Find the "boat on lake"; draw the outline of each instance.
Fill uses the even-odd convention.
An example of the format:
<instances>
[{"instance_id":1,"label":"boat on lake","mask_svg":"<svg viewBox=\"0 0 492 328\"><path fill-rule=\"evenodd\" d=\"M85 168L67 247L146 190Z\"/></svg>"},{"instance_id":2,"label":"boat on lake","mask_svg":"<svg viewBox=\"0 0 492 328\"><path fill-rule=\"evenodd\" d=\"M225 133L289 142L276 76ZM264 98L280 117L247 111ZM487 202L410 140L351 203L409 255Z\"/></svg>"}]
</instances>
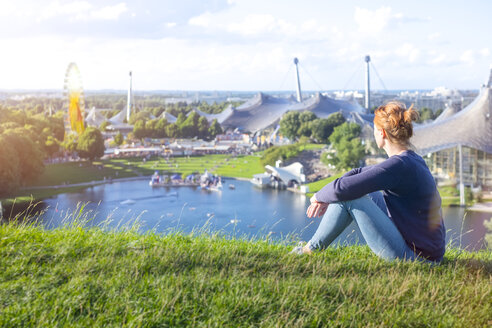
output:
<instances>
[{"instance_id":1,"label":"boat on lake","mask_svg":"<svg viewBox=\"0 0 492 328\"><path fill-rule=\"evenodd\" d=\"M206 170L205 170L204 174L200 177L200 185L203 190L210 191L222 191L223 188L221 179L222 178L215 175L213 175Z\"/></svg>"},{"instance_id":2,"label":"boat on lake","mask_svg":"<svg viewBox=\"0 0 492 328\"><path fill-rule=\"evenodd\" d=\"M154 187L170 187L187 186L191 186L191 187L199 185L194 175L193 174L189 175L182 181L181 175L177 174L171 175L173 176L163 175L164 176L159 175L158 171L154 171L156 172L151 176L151 180L149 182L149 186Z\"/></svg>"}]
</instances>

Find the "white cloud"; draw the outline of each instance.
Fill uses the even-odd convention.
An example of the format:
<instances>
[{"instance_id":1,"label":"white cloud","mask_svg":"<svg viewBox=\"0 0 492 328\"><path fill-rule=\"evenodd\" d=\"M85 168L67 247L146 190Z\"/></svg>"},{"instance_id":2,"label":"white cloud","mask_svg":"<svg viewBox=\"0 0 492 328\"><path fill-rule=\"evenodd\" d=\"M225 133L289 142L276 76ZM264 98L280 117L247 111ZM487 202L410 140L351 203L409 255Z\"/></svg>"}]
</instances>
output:
<instances>
[{"instance_id":1,"label":"white cloud","mask_svg":"<svg viewBox=\"0 0 492 328\"><path fill-rule=\"evenodd\" d=\"M342 38L344 34L335 27L330 28L323 24L312 18L302 21L295 24L269 14L250 14L237 19L232 16L224 15L224 13L214 13L207 12L189 19L188 24L192 26L200 27L214 31L223 31L231 34L235 34L249 38L253 37L266 38L273 36L289 39L316 40L331 38L330 39Z\"/></svg>"},{"instance_id":2,"label":"white cloud","mask_svg":"<svg viewBox=\"0 0 492 328\"><path fill-rule=\"evenodd\" d=\"M475 58L473 50L467 50L459 57L460 61L466 64L470 65L474 64L475 60Z\"/></svg>"},{"instance_id":3,"label":"white cloud","mask_svg":"<svg viewBox=\"0 0 492 328\"><path fill-rule=\"evenodd\" d=\"M126 3L119 3L113 6L107 6L90 12L90 17L94 19L105 20L117 20L121 14L129 10L128 9Z\"/></svg>"},{"instance_id":4,"label":"white cloud","mask_svg":"<svg viewBox=\"0 0 492 328\"><path fill-rule=\"evenodd\" d=\"M359 4L360 8L350 2L332 3L319 2L302 10L293 2L262 2L258 0L226 0L218 7L203 5L186 5L182 8L173 2L167 5L157 0L151 6L137 5L126 0L99 1L89 0L0 0L0 22L4 26L0 42L7 49L13 49L9 54L3 54L0 63L0 87L59 87L68 62L75 61L79 64L86 88L126 88L126 72L130 69L134 70L136 88L173 89L204 89L217 88L258 89L279 87L295 56L300 58L302 64L324 88L340 88L358 66L362 67L364 55L370 55L382 78L390 89L400 87L430 87L435 83L442 84L463 72L475 70L490 62L492 48L471 30L471 17L464 17L463 28L455 31L456 37L449 40L443 33L449 29L446 22L427 24L431 20L410 18L410 14L423 12L401 4L387 2L385 6ZM429 7L429 15L439 16L440 12ZM133 11L139 19L127 20ZM466 38L466 49L458 40ZM308 84L311 78L303 75L302 79ZM33 53L31 49L45 49L40 53ZM409 77L401 80L402 70ZM84 43L79 36L88 36ZM471 68L463 63L474 64Z\"/></svg>"},{"instance_id":5,"label":"white cloud","mask_svg":"<svg viewBox=\"0 0 492 328\"><path fill-rule=\"evenodd\" d=\"M484 57L488 57L490 54L490 50L488 48L484 48L480 50L480 54Z\"/></svg>"},{"instance_id":6,"label":"white cloud","mask_svg":"<svg viewBox=\"0 0 492 328\"><path fill-rule=\"evenodd\" d=\"M39 13L35 14L37 22L62 17L68 18L71 21L98 20L117 20L123 13L128 11L127 5L123 2L112 6L105 6L100 8L96 8L90 3L86 1L77 1L65 3L58 1L52 1L47 6L43 6Z\"/></svg>"},{"instance_id":7,"label":"white cloud","mask_svg":"<svg viewBox=\"0 0 492 328\"><path fill-rule=\"evenodd\" d=\"M227 31L240 34L247 36L255 35L267 32L271 32L279 26L279 22L272 15L264 14L253 14L245 17L244 20L238 23L232 23L227 26Z\"/></svg>"},{"instance_id":8,"label":"white cloud","mask_svg":"<svg viewBox=\"0 0 492 328\"><path fill-rule=\"evenodd\" d=\"M447 55L445 54L440 54L431 59L428 63L431 65L440 65L445 63L448 59Z\"/></svg>"},{"instance_id":9,"label":"white cloud","mask_svg":"<svg viewBox=\"0 0 492 328\"><path fill-rule=\"evenodd\" d=\"M416 62L416 61L420 56L421 51L412 44L408 43L406 43L401 46L395 50L395 54L401 57L408 59L408 62L412 63Z\"/></svg>"},{"instance_id":10,"label":"white cloud","mask_svg":"<svg viewBox=\"0 0 492 328\"><path fill-rule=\"evenodd\" d=\"M387 27L389 22L395 15L392 14L392 9L389 7L382 7L376 10L372 11L371 10L358 7L356 7L355 10L354 18L360 32L371 35L375 35L378 34Z\"/></svg>"},{"instance_id":11,"label":"white cloud","mask_svg":"<svg viewBox=\"0 0 492 328\"><path fill-rule=\"evenodd\" d=\"M4 16L7 17L12 15L19 16L20 16L21 12L20 8L16 7L14 3L13 2L5 1L0 1L0 17Z\"/></svg>"},{"instance_id":12,"label":"white cloud","mask_svg":"<svg viewBox=\"0 0 492 328\"><path fill-rule=\"evenodd\" d=\"M89 10L93 8L92 4L86 1L77 1L69 3L62 3L59 1L54 1L45 6L44 6L37 17L37 21L42 21L61 16L67 16L73 18L79 19L87 16Z\"/></svg>"},{"instance_id":13,"label":"white cloud","mask_svg":"<svg viewBox=\"0 0 492 328\"><path fill-rule=\"evenodd\" d=\"M431 41L432 41L440 37L441 35L440 33L436 32L437 33L432 33L427 36L427 39Z\"/></svg>"},{"instance_id":14,"label":"white cloud","mask_svg":"<svg viewBox=\"0 0 492 328\"><path fill-rule=\"evenodd\" d=\"M330 31L329 35L335 40L337 40L339 41L344 39L344 33L337 27L335 26L331 28ZM325 31L321 31L324 33L325 33Z\"/></svg>"},{"instance_id":15,"label":"white cloud","mask_svg":"<svg viewBox=\"0 0 492 328\"><path fill-rule=\"evenodd\" d=\"M430 21L430 18L414 17L409 17L402 13L394 13L391 7L383 6L375 10L371 10L359 7L355 7L354 19L358 27L359 33L370 36L378 36L381 32L389 30L401 25L404 23L425 22Z\"/></svg>"},{"instance_id":16,"label":"white cloud","mask_svg":"<svg viewBox=\"0 0 492 328\"><path fill-rule=\"evenodd\" d=\"M135 89L193 89L216 88L245 89L249 88L272 89L279 86L292 60L295 47L279 43L260 43L240 45L231 45L180 40L172 38L158 39L122 39L100 40L89 38L35 37L20 39L3 39L2 44L13 51L6 53L0 64L1 75L0 80L0 88L61 88L66 67L70 61L76 62L81 71L84 89L126 88L128 69L134 72ZM31 48L42 48L46 50L33 57ZM245 79L254 80L254 85L243 86ZM301 59L307 55L302 52L297 52ZM230 79L230 76L239 76L243 78ZM261 71L261 79L257 78Z\"/></svg>"},{"instance_id":17,"label":"white cloud","mask_svg":"<svg viewBox=\"0 0 492 328\"><path fill-rule=\"evenodd\" d=\"M204 14L190 18L188 22L190 25L202 27L207 27L211 26L213 18L211 13L209 12L204 13Z\"/></svg>"}]
</instances>

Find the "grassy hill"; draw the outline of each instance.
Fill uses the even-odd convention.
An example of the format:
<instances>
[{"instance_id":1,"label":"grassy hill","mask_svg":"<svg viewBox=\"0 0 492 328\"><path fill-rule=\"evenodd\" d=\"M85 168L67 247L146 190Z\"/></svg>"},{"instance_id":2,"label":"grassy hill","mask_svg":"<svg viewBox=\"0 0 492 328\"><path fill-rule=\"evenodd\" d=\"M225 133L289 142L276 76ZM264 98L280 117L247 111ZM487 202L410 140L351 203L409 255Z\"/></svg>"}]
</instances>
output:
<instances>
[{"instance_id":1,"label":"grassy hill","mask_svg":"<svg viewBox=\"0 0 492 328\"><path fill-rule=\"evenodd\" d=\"M308 257L288 254L291 247L271 243L266 240L254 241L235 239L229 240L217 235L139 234L134 230L115 232L94 228L86 229L76 225L49 231L37 227L9 223L0 226L0 327L53 326L169 327L190 326L315 327L374 326L423 327L484 327L492 324L492 251L471 253L448 250L442 265L433 267L426 264L402 262L386 262L375 257L366 246L335 247Z\"/></svg>"}]
</instances>

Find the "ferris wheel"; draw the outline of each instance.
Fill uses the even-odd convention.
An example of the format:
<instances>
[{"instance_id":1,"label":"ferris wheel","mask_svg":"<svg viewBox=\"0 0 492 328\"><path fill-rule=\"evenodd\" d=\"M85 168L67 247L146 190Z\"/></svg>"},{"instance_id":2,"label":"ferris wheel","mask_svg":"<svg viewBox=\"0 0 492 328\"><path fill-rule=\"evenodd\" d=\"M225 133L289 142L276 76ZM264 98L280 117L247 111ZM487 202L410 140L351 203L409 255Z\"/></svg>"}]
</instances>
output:
<instances>
[{"instance_id":1,"label":"ferris wheel","mask_svg":"<svg viewBox=\"0 0 492 328\"><path fill-rule=\"evenodd\" d=\"M64 85L64 94L66 98L67 102L65 107L68 112L68 121L70 125L71 130L79 134L81 134L84 130L84 125L83 112L85 107L84 98L81 75L79 70L76 64L73 62L68 65L65 76Z\"/></svg>"}]
</instances>

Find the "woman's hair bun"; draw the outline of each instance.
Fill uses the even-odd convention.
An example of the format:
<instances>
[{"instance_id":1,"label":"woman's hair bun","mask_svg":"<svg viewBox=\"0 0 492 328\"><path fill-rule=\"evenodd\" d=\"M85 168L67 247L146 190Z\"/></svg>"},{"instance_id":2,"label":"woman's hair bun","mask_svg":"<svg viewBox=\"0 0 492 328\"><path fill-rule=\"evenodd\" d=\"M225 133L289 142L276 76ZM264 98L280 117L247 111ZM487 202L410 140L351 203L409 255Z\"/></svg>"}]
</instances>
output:
<instances>
[{"instance_id":1,"label":"woman's hair bun","mask_svg":"<svg viewBox=\"0 0 492 328\"><path fill-rule=\"evenodd\" d=\"M409 140L413 134L413 128L412 121L417 121L419 114L413 107L413 103L407 110L404 104L396 101L392 101L379 107L375 111L374 123L377 127L385 130L388 138L391 142L407 145L409 144Z\"/></svg>"},{"instance_id":2,"label":"woman's hair bun","mask_svg":"<svg viewBox=\"0 0 492 328\"><path fill-rule=\"evenodd\" d=\"M411 123L412 121L416 121L419 117L419 113L415 110L413 108L413 103L408 109L403 112L403 118L406 124L407 123Z\"/></svg>"}]
</instances>

